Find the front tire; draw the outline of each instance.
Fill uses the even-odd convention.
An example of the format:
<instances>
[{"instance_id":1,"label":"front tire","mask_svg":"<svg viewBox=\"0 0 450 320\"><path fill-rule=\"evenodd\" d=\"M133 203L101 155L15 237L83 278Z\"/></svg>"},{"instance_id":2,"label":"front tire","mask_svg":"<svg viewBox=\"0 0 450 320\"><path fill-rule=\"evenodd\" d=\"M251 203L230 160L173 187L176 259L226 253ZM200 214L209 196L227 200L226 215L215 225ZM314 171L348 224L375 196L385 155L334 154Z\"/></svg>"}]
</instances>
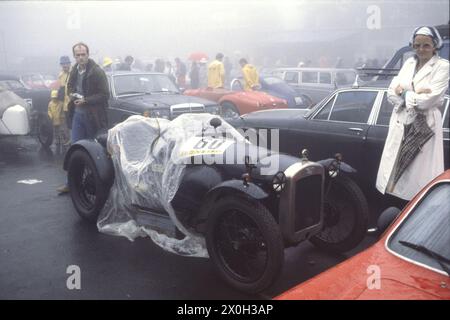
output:
<instances>
[{"instance_id":1,"label":"front tire","mask_svg":"<svg viewBox=\"0 0 450 320\"><path fill-rule=\"evenodd\" d=\"M75 150L70 157L68 168L68 184L73 204L77 212L82 218L92 222L96 222L99 214L104 205L109 192L109 187L101 181L99 174L95 165L88 153L82 150Z\"/></svg>"},{"instance_id":2,"label":"front tire","mask_svg":"<svg viewBox=\"0 0 450 320\"><path fill-rule=\"evenodd\" d=\"M220 199L212 209L207 223L206 234L206 241L208 252L216 270L222 279L234 288L247 293L257 293L271 285L280 272L284 261L284 246L279 228L270 212L261 204L245 196L227 196Z\"/></svg>"},{"instance_id":3,"label":"front tire","mask_svg":"<svg viewBox=\"0 0 450 320\"><path fill-rule=\"evenodd\" d=\"M340 253L348 251L356 247L362 240L366 234L368 226L369 210L366 198L360 189L353 180L345 176L340 176L330 180L331 185L330 189L324 200L324 228L320 233L310 239L310 242L322 250Z\"/></svg>"}]
</instances>

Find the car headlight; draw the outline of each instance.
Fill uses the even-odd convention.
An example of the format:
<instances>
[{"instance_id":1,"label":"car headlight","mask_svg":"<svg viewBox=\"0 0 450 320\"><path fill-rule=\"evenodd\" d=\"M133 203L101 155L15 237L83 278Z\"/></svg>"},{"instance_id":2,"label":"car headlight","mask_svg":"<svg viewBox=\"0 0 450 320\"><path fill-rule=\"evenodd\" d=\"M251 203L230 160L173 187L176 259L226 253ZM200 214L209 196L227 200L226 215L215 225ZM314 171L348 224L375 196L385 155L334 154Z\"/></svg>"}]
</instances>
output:
<instances>
[{"instance_id":1,"label":"car headlight","mask_svg":"<svg viewBox=\"0 0 450 320\"><path fill-rule=\"evenodd\" d=\"M150 116L156 118L162 118L170 120L170 110L168 109L155 109L150 111ZM145 111L143 112L145 113ZM145 114L143 115L145 116Z\"/></svg>"},{"instance_id":2,"label":"car headlight","mask_svg":"<svg viewBox=\"0 0 450 320\"><path fill-rule=\"evenodd\" d=\"M218 105L214 105L212 106L206 106L205 108L206 112L214 115L219 115L220 113L220 106Z\"/></svg>"},{"instance_id":3,"label":"car headlight","mask_svg":"<svg viewBox=\"0 0 450 320\"><path fill-rule=\"evenodd\" d=\"M274 176L272 180L272 187L275 192L279 193L285 188L287 180L285 175L284 172L281 171L274 175Z\"/></svg>"}]
</instances>

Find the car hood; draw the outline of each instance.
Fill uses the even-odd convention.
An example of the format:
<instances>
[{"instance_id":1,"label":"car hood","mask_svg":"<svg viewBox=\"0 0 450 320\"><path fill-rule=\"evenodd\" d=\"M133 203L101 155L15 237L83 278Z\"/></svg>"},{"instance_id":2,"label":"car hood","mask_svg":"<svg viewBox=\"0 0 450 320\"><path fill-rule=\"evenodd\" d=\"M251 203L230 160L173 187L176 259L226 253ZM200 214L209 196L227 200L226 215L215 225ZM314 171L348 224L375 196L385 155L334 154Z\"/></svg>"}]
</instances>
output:
<instances>
[{"instance_id":1,"label":"car hood","mask_svg":"<svg viewBox=\"0 0 450 320\"><path fill-rule=\"evenodd\" d=\"M279 128L281 123L285 121L289 121L294 118L303 117L308 110L306 109L268 109L249 113L244 115L240 117L240 120L229 122L238 127L244 127L249 128L253 127L257 128L261 127L268 128Z\"/></svg>"},{"instance_id":2,"label":"car hood","mask_svg":"<svg viewBox=\"0 0 450 320\"><path fill-rule=\"evenodd\" d=\"M386 251L384 246L385 238L381 238L375 245L334 267L280 295L275 299L333 299L358 300L381 299L450 299L450 289L441 286L443 281L448 281L448 277L416 265L399 258ZM375 281L379 276L379 283Z\"/></svg>"},{"instance_id":3,"label":"car hood","mask_svg":"<svg viewBox=\"0 0 450 320\"><path fill-rule=\"evenodd\" d=\"M210 106L217 105L217 103L204 99L196 97L183 95L179 94L152 94L150 95L142 95L136 96L118 97L117 101L131 104L145 108L149 108L167 107L178 104L189 103L195 103L202 104L205 106Z\"/></svg>"}]
</instances>

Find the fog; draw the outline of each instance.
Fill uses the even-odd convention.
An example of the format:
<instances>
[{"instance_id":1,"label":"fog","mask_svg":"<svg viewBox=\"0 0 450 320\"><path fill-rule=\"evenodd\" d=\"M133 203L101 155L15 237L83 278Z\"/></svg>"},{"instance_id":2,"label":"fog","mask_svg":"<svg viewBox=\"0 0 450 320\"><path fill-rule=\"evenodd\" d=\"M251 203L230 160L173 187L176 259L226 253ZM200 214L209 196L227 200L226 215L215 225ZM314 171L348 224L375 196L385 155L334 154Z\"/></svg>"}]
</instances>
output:
<instances>
[{"instance_id":1,"label":"fog","mask_svg":"<svg viewBox=\"0 0 450 320\"><path fill-rule=\"evenodd\" d=\"M447 24L449 20L449 0L429 1L286 1L271 1L78 1L0 1L0 71L35 71L58 72L58 56L65 55L72 57L71 46L81 40L89 45L91 57L99 61L105 56L120 58L130 54L146 63L152 62L159 57L172 60L176 57L186 60L191 52L202 51L213 57L218 52L222 52L234 61L240 57L245 57L258 66L285 65L296 65L300 61L310 60L314 64L322 64L331 66L337 57L341 57L349 67L357 58L386 60L400 47L406 45L415 26Z\"/></svg>"}]
</instances>

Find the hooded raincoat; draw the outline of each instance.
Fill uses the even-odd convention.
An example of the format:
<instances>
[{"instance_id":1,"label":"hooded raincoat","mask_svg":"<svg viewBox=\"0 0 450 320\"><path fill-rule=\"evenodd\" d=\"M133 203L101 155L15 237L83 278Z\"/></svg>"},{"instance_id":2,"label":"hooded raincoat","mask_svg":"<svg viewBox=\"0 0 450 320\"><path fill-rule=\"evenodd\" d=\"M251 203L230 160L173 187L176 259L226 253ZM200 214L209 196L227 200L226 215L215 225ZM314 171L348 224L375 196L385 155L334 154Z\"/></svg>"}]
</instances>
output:
<instances>
[{"instance_id":1,"label":"hooded raincoat","mask_svg":"<svg viewBox=\"0 0 450 320\"><path fill-rule=\"evenodd\" d=\"M252 91L254 86L259 86L259 77L256 69L253 65L249 64L245 64L242 69L242 71L244 79L244 90L247 91Z\"/></svg>"},{"instance_id":2,"label":"hooded raincoat","mask_svg":"<svg viewBox=\"0 0 450 320\"><path fill-rule=\"evenodd\" d=\"M225 73L224 64L220 61L218 60L214 60L208 67L208 87L213 88L223 88L224 86L224 81Z\"/></svg>"},{"instance_id":3,"label":"hooded raincoat","mask_svg":"<svg viewBox=\"0 0 450 320\"><path fill-rule=\"evenodd\" d=\"M388 193L405 200L409 200L429 182L444 171L442 116L438 108L443 103L449 80L449 61L434 55L414 76L417 61L414 56L405 62L398 75L392 81L388 90L388 99L395 106L390 121L389 130L382 155L376 182L377 189L382 193ZM424 114L428 125L435 134L425 144L394 186L393 178L400 147L404 134L404 125L413 122L418 111ZM404 100L395 93L395 89L399 84L407 91ZM415 93L421 89L430 89L432 93Z\"/></svg>"}]
</instances>

